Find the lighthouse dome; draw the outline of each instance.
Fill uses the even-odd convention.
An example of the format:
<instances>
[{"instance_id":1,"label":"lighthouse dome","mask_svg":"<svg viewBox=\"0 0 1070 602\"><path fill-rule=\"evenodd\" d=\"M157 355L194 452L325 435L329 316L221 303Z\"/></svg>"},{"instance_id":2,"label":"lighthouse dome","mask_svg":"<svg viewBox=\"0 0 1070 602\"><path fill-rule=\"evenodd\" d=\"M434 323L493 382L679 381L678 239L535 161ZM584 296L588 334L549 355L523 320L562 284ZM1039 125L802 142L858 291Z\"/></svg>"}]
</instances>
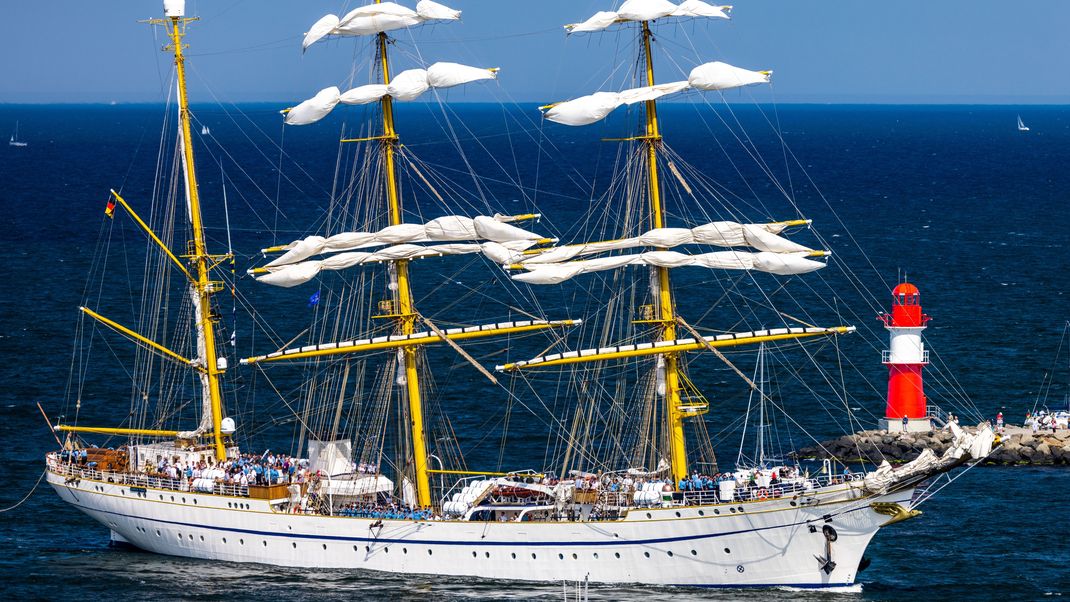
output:
<instances>
[{"instance_id":1,"label":"lighthouse dome","mask_svg":"<svg viewBox=\"0 0 1070 602\"><path fill-rule=\"evenodd\" d=\"M899 284L893 289L892 293L894 297L905 296L916 296L920 294L919 289L914 285L908 282L904 282Z\"/></svg>"}]
</instances>

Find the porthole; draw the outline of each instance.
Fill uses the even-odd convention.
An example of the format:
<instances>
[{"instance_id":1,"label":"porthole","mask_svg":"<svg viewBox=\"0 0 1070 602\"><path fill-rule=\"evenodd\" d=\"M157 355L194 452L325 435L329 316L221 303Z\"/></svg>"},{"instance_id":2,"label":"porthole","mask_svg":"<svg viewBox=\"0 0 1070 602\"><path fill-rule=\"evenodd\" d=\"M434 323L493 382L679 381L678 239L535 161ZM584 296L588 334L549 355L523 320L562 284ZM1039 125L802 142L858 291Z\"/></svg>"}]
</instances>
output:
<instances>
[{"instance_id":1,"label":"porthole","mask_svg":"<svg viewBox=\"0 0 1070 602\"><path fill-rule=\"evenodd\" d=\"M789 502L790 506L795 507L797 506L797 503L795 501L791 501Z\"/></svg>"},{"instance_id":2,"label":"porthole","mask_svg":"<svg viewBox=\"0 0 1070 602\"><path fill-rule=\"evenodd\" d=\"M593 558L598 559L599 557L598 553L596 552L594 553L593 554Z\"/></svg>"},{"instance_id":3,"label":"porthole","mask_svg":"<svg viewBox=\"0 0 1070 602\"><path fill-rule=\"evenodd\" d=\"M678 510L676 513L675 511L675 516L677 517L681 517L681 514Z\"/></svg>"},{"instance_id":4,"label":"porthole","mask_svg":"<svg viewBox=\"0 0 1070 602\"><path fill-rule=\"evenodd\" d=\"M161 493L159 496L160 501L161 500L165 499L164 498L164 497Z\"/></svg>"},{"instance_id":5,"label":"porthole","mask_svg":"<svg viewBox=\"0 0 1070 602\"><path fill-rule=\"evenodd\" d=\"M384 547L384 553L388 553L389 552L389 548L388 547Z\"/></svg>"},{"instance_id":6,"label":"porthole","mask_svg":"<svg viewBox=\"0 0 1070 602\"><path fill-rule=\"evenodd\" d=\"M174 496L170 496L170 501L172 502L176 501L175 500Z\"/></svg>"},{"instance_id":7,"label":"porthole","mask_svg":"<svg viewBox=\"0 0 1070 602\"><path fill-rule=\"evenodd\" d=\"M730 554L731 553L729 548L727 546L725 549L724 547L724 551L726 554Z\"/></svg>"},{"instance_id":8,"label":"porthole","mask_svg":"<svg viewBox=\"0 0 1070 602\"><path fill-rule=\"evenodd\" d=\"M693 549L689 552L694 556L697 556L697 551Z\"/></svg>"},{"instance_id":9,"label":"porthole","mask_svg":"<svg viewBox=\"0 0 1070 602\"><path fill-rule=\"evenodd\" d=\"M531 553L533 554L531 555L533 560L536 559L536 555L535 553Z\"/></svg>"},{"instance_id":10,"label":"porthole","mask_svg":"<svg viewBox=\"0 0 1070 602\"><path fill-rule=\"evenodd\" d=\"M490 557L490 556L489 552L485 552L485 557L489 559Z\"/></svg>"},{"instance_id":11,"label":"porthole","mask_svg":"<svg viewBox=\"0 0 1070 602\"><path fill-rule=\"evenodd\" d=\"M704 512L703 510L699 510L698 513L699 516L705 516Z\"/></svg>"},{"instance_id":12,"label":"porthole","mask_svg":"<svg viewBox=\"0 0 1070 602\"><path fill-rule=\"evenodd\" d=\"M647 558L651 557L650 556L650 553L648 552L644 552L644 556Z\"/></svg>"},{"instance_id":13,"label":"porthole","mask_svg":"<svg viewBox=\"0 0 1070 602\"><path fill-rule=\"evenodd\" d=\"M243 538L239 539L239 545L244 545L244 539Z\"/></svg>"},{"instance_id":14,"label":"porthole","mask_svg":"<svg viewBox=\"0 0 1070 602\"><path fill-rule=\"evenodd\" d=\"M263 540L262 543L264 547L268 547L266 546L268 545L266 540Z\"/></svg>"},{"instance_id":15,"label":"porthole","mask_svg":"<svg viewBox=\"0 0 1070 602\"><path fill-rule=\"evenodd\" d=\"M156 534L159 538L161 535L161 534L160 530L156 530Z\"/></svg>"},{"instance_id":16,"label":"porthole","mask_svg":"<svg viewBox=\"0 0 1070 602\"><path fill-rule=\"evenodd\" d=\"M227 540L224 536L222 539L222 543L226 544L227 542Z\"/></svg>"},{"instance_id":17,"label":"porthole","mask_svg":"<svg viewBox=\"0 0 1070 602\"><path fill-rule=\"evenodd\" d=\"M515 553L511 553L511 557L512 559L516 559L516 555Z\"/></svg>"},{"instance_id":18,"label":"porthole","mask_svg":"<svg viewBox=\"0 0 1070 602\"><path fill-rule=\"evenodd\" d=\"M189 534L188 538L191 542L194 538L193 534Z\"/></svg>"},{"instance_id":19,"label":"porthole","mask_svg":"<svg viewBox=\"0 0 1070 602\"><path fill-rule=\"evenodd\" d=\"M182 539L182 535L183 534L179 533L177 535L179 541L183 540Z\"/></svg>"},{"instance_id":20,"label":"porthole","mask_svg":"<svg viewBox=\"0 0 1070 602\"><path fill-rule=\"evenodd\" d=\"M715 515L719 515L720 514L720 510L718 509L714 509L714 513Z\"/></svg>"},{"instance_id":21,"label":"porthole","mask_svg":"<svg viewBox=\"0 0 1070 602\"><path fill-rule=\"evenodd\" d=\"M615 552L614 554L615 558L619 559L621 557L619 552Z\"/></svg>"},{"instance_id":22,"label":"porthole","mask_svg":"<svg viewBox=\"0 0 1070 602\"><path fill-rule=\"evenodd\" d=\"M186 498L184 497L182 498L181 499L183 504L187 503L186 502Z\"/></svg>"},{"instance_id":23,"label":"porthole","mask_svg":"<svg viewBox=\"0 0 1070 602\"><path fill-rule=\"evenodd\" d=\"M323 544L322 546L323 550L326 550L327 548L326 544Z\"/></svg>"},{"instance_id":24,"label":"porthole","mask_svg":"<svg viewBox=\"0 0 1070 602\"><path fill-rule=\"evenodd\" d=\"M433 554L433 550L429 549L428 550L428 554L429 556Z\"/></svg>"},{"instance_id":25,"label":"porthole","mask_svg":"<svg viewBox=\"0 0 1070 602\"><path fill-rule=\"evenodd\" d=\"M474 551L473 550L472 555L474 558L477 557L477 553L478 552Z\"/></svg>"},{"instance_id":26,"label":"porthole","mask_svg":"<svg viewBox=\"0 0 1070 602\"><path fill-rule=\"evenodd\" d=\"M196 505L198 504L198 500L195 498L194 497L192 501L194 505Z\"/></svg>"},{"instance_id":27,"label":"porthole","mask_svg":"<svg viewBox=\"0 0 1070 602\"><path fill-rule=\"evenodd\" d=\"M675 554L671 551L668 551L667 554L669 557L673 557L674 555Z\"/></svg>"},{"instance_id":28,"label":"porthole","mask_svg":"<svg viewBox=\"0 0 1070 602\"><path fill-rule=\"evenodd\" d=\"M370 552L370 548L369 546L365 546L365 550L366 552Z\"/></svg>"},{"instance_id":29,"label":"porthole","mask_svg":"<svg viewBox=\"0 0 1070 602\"><path fill-rule=\"evenodd\" d=\"M736 509L734 508L730 508L730 512L733 513L737 512L736 511Z\"/></svg>"},{"instance_id":30,"label":"porthole","mask_svg":"<svg viewBox=\"0 0 1070 602\"><path fill-rule=\"evenodd\" d=\"M204 536L202 534L199 538L201 542L204 542L205 540Z\"/></svg>"},{"instance_id":31,"label":"porthole","mask_svg":"<svg viewBox=\"0 0 1070 602\"><path fill-rule=\"evenodd\" d=\"M407 554L407 548L403 547L403 554Z\"/></svg>"},{"instance_id":32,"label":"porthole","mask_svg":"<svg viewBox=\"0 0 1070 602\"><path fill-rule=\"evenodd\" d=\"M559 553L559 559L563 560L564 559L564 555Z\"/></svg>"},{"instance_id":33,"label":"porthole","mask_svg":"<svg viewBox=\"0 0 1070 602\"><path fill-rule=\"evenodd\" d=\"M653 517L652 516L650 512L646 513L646 517L649 519Z\"/></svg>"},{"instance_id":34,"label":"porthole","mask_svg":"<svg viewBox=\"0 0 1070 602\"><path fill-rule=\"evenodd\" d=\"M228 508L232 508L232 503L230 502L228 502Z\"/></svg>"},{"instance_id":35,"label":"porthole","mask_svg":"<svg viewBox=\"0 0 1070 602\"><path fill-rule=\"evenodd\" d=\"M744 507L740 506L739 508L738 506L738 511L741 513L745 512L745 511Z\"/></svg>"}]
</instances>

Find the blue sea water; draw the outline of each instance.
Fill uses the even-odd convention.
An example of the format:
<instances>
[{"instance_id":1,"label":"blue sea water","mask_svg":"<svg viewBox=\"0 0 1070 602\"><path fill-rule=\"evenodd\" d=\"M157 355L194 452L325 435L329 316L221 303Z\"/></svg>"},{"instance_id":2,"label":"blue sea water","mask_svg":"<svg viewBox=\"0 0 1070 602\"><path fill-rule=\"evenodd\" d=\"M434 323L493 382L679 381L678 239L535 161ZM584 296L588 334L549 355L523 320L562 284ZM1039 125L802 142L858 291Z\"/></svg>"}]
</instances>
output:
<instances>
[{"instance_id":1,"label":"blue sea water","mask_svg":"<svg viewBox=\"0 0 1070 602\"><path fill-rule=\"evenodd\" d=\"M834 254L850 271L827 269L811 292L826 308L806 314L857 324L863 332L844 341L844 354L856 367L845 378L861 423L853 425L826 412L826 406L804 396L792 402L793 415L817 438L836 436L882 413L882 333L874 318L902 270L922 289L924 309L934 317L926 341L940 359L928 388L931 399L969 419L1003 410L1012 420L1034 408L1047 372L1066 384L1070 369L1052 365L1070 309L1070 109L1063 107L780 106L712 112L706 107L675 105L663 108L666 140L690 164L741 195L742 212L756 219L796 216L746 154L749 147L762 157ZM135 204L151 192L162 113L158 106L0 106L0 134L17 119L27 148L0 147L0 196L7 211L0 226L7 290L0 298L0 476L0 507L9 508L27 494L41 473L43 452L56 447L34 403L40 401L53 418L64 412L77 307L101 227L120 227L118 240L139 241L136 230L102 221L107 189L118 188ZM704 591L628 588L593 588L591 598L816 599L1044 599L1070 594L1069 473L1065 468L983 468L971 469L925 505L923 517L882 530L867 553L874 561L860 576L862 593ZM107 530L62 504L43 486L21 506L0 515L0 589L6 598L280 598L523 599L561 596L561 587L235 565L168 558L107 547ZM623 121L577 130L542 125L532 107L462 105L448 108L413 106L400 109L401 136L424 161L462 182L468 169L445 134L450 123L471 168L485 176L484 189L466 188L469 199L494 198L489 205L513 212L537 210L547 214L545 226L566 239L576 231L572 224L606 183L617 151L597 138L622 135ZM214 246L225 244L220 203L220 163L230 179L230 217L241 269L255 264L257 249L307 233L328 202L341 121L282 132L274 106L195 107L196 118L212 128L212 138L199 139L201 182ZM497 391L476 376L446 382L441 400L462 436L485 424L486 399ZM710 431L739 414L746 402L727 371L713 368L692 377L715 391ZM117 423L127 412L129 387L123 380L111 390L102 376L83 406L83 422ZM546 440L537 421L516 421L509 432L510 454L535 466ZM314 288L267 294L245 280L240 286L269 313L300 314ZM716 299L703 275L680 275L690 310L703 310ZM469 437L466 456L471 466L496 462L498 449ZM262 431L251 444L255 449L290 440L290 425ZM546 307L568 308L582 289L547 294ZM487 276L456 262L457 278L476 288ZM419 299L432 313L454 294L447 288ZM134 273L116 248L108 269ZM133 286L107 291L121 308ZM717 441L723 461L739 440ZM1014 126L1019 112L1032 129L1022 134ZM433 270L417 265L420 277L434 278ZM776 300L786 312L790 297ZM279 162L279 142L288 158Z\"/></svg>"}]
</instances>

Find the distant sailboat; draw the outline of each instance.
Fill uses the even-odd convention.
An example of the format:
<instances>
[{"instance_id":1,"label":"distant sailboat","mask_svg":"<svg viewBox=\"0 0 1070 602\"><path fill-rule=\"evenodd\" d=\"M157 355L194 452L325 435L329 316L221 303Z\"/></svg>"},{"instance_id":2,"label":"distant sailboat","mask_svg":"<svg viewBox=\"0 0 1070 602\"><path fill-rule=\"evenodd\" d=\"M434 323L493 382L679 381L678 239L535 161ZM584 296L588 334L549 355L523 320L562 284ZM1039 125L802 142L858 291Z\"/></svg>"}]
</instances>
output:
<instances>
[{"instance_id":1,"label":"distant sailboat","mask_svg":"<svg viewBox=\"0 0 1070 602\"><path fill-rule=\"evenodd\" d=\"M205 125L206 126L202 126L201 133L201 135L210 135L210 129Z\"/></svg>"},{"instance_id":2,"label":"distant sailboat","mask_svg":"<svg viewBox=\"0 0 1070 602\"><path fill-rule=\"evenodd\" d=\"M9 140L9 146L18 147L25 147L29 144L18 140L18 122L16 122L15 130L13 134Z\"/></svg>"},{"instance_id":3,"label":"distant sailboat","mask_svg":"<svg viewBox=\"0 0 1070 602\"><path fill-rule=\"evenodd\" d=\"M1030 128L1026 126L1020 116L1019 114L1017 117L1017 125L1018 131L1029 131Z\"/></svg>"}]
</instances>

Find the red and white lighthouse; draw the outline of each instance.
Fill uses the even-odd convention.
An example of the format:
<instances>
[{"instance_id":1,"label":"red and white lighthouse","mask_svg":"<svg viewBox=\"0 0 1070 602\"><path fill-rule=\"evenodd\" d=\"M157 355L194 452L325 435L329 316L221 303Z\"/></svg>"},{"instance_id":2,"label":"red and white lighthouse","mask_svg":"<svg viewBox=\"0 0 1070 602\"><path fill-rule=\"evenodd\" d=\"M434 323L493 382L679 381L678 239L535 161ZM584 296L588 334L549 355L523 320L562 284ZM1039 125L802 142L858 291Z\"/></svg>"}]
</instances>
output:
<instances>
[{"instance_id":1,"label":"red and white lighthouse","mask_svg":"<svg viewBox=\"0 0 1070 602\"><path fill-rule=\"evenodd\" d=\"M889 349L883 352L882 362L889 367L887 402L883 427L890 432L923 432L931 430L931 422L927 416L926 399L923 386L923 368L928 362L928 355L921 336L930 317L922 313L919 289L912 284L903 281L893 289L892 313L879 316L888 331L890 340Z\"/></svg>"}]
</instances>

